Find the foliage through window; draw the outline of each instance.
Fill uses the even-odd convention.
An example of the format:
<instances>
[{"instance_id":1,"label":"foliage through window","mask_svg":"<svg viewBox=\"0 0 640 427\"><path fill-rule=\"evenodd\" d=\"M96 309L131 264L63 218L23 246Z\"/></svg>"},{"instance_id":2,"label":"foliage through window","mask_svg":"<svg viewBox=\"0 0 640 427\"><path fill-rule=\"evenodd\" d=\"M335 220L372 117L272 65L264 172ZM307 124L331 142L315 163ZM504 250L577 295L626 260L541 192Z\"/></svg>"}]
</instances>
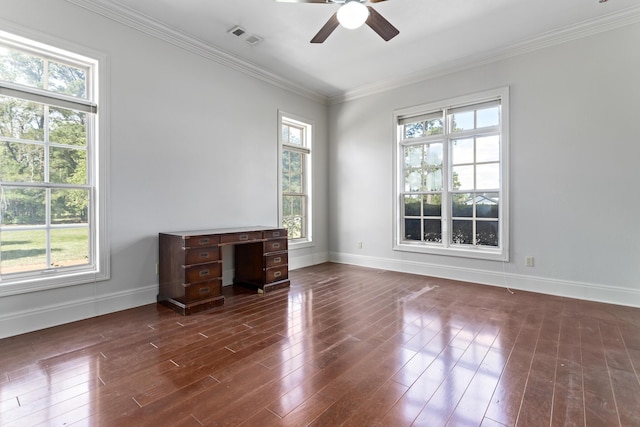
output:
<instances>
[{"instance_id":1,"label":"foliage through window","mask_svg":"<svg viewBox=\"0 0 640 427\"><path fill-rule=\"evenodd\" d=\"M312 128L311 124L280 114L280 139L281 175L280 179L281 185L281 225L288 230L288 238L293 242L311 242L310 223L311 217L310 213L311 199L310 183L311 157L311 144Z\"/></svg>"},{"instance_id":2,"label":"foliage through window","mask_svg":"<svg viewBox=\"0 0 640 427\"><path fill-rule=\"evenodd\" d=\"M487 98L467 97L442 103L453 107L433 105L397 112L397 198L396 249L423 252L453 254L491 259L507 259L507 185L506 164L507 140L506 127L507 89L486 94Z\"/></svg>"},{"instance_id":3,"label":"foliage through window","mask_svg":"<svg viewBox=\"0 0 640 427\"><path fill-rule=\"evenodd\" d=\"M51 276L84 271L95 272L97 261L96 171L97 117L96 93L97 61L0 32L0 277L3 282L10 282L46 272Z\"/></svg>"}]
</instances>

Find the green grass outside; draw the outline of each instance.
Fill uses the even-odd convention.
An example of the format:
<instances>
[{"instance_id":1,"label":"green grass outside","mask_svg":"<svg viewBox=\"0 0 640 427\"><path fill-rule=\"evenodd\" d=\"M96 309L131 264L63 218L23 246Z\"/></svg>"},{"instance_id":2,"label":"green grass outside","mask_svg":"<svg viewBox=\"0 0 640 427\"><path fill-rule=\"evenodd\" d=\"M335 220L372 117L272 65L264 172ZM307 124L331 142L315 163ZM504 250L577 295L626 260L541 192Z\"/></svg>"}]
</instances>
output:
<instances>
[{"instance_id":1,"label":"green grass outside","mask_svg":"<svg viewBox=\"0 0 640 427\"><path fill-rule=\"evenodd\" d=\"M0 270L3 274L24 271L29 271L47 268L46 263L46 234L44 230L13 231L4 228L0 233ZM57 229L51 230L51 267L55 267L87 264L89 255L88 242L88 228L70 228L68 229Z\"/></svg>"}]
</instances>

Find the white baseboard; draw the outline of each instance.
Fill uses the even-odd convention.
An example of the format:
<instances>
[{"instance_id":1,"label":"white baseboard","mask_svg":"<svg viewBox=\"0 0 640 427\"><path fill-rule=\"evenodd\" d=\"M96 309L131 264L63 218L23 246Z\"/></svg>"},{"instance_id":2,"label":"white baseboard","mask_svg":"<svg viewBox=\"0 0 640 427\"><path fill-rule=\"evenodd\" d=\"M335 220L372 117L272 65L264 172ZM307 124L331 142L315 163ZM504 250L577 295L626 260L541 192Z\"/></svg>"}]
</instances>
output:
<instances>
[{"instance_id":1,"label":"white baseboard","mask_svg":"<svg viewBox=\"0 0 640 427\"><path fill-rule=\"evenodd\" d=\"M334 262L409 273L456 280L519 290L586 300L635 307L640 307L640 290L598 284L570 281L508 273L456 267L410 261L371 257L333 252L329 252L329 260Z\"/></svg>"},{"instance_id":2,"label":"white baseboard","mask_svg":"<svg viewBox=\"0 0 640 427\"><path fill-rule=\"evenodd\" d=\"M297 269L311 266L327 262L329 261L329 253L325 252L302 256L292 256L292 251L289 251L289 255L288 266L289 270L293 270Z\"/></svg>"},{"instance_id":3,"label":"white baseboard","mask_svg":"<svg viewBox=\"0 0 640 427\"><path fill-rule=\"evenodd\" d=\"M155 303L158 292L158 284L140 288L89 298L81 299L34 309L0 315L0 339L76 321L152 303Z\"/></svg>"}]
</instances>

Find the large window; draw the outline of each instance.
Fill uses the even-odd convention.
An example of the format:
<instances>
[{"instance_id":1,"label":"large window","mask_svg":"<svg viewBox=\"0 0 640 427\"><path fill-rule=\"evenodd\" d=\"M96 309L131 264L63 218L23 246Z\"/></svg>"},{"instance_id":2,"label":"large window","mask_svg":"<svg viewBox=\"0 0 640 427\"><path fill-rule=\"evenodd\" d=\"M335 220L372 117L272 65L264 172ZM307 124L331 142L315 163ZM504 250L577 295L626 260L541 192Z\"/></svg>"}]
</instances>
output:
<instances>
[{"instance_id":1,"label":"large window","mask_svg":"<svg viewBox=\"0 0 640 427\"><path fill-rule=\"evenodd\" d=\"M280 202L280 220L283 227L287 229L289 241L293 244L312 242L311 229L311 156L312 126L309 122L285 113L279 113L280 136L280 189L281 193Z\"/></svg>"},{"instance_id":2,"label":"large window","mask_svg":"<svg viewBox=\"0 0 640 427\"><path fill-rule=\"evenodd\" d=\"M396 112L397 136L396 169L396 234L395 249L402 250L500 260L508 260L508 218L507 166L508 134L507 130L508 92L507 88L472 96L464 97Z\"/></svg>"},{"instance_id":3,"label":"large window","mask_svg":"<svg viewBox=\"0 0 640 427\"><path fill-rule=\"evenodd\" d=\"M0 293L8 292L6 285L18 285L18 291L105 278L107 270L104 240L101 235L100 198L99 177L100 151L98 147L98 62L93 59L0 32L0 286Z\"/></svg>"}]
</instances>

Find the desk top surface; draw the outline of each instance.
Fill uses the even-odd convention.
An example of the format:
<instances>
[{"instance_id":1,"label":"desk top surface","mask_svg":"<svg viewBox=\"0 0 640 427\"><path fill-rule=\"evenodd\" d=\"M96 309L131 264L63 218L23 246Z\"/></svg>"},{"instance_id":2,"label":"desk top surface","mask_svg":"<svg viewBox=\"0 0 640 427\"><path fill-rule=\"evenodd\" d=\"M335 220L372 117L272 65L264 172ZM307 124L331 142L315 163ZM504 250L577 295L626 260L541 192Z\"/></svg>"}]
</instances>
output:
<instances>
[{"instance_id":1,"label":"desk top surface","mask_svg":"<svg viewBox=\"0 0 640 427\"><path fill-rule=\"evenodd\" d=\"M223 234L241 233L248 232L261 231L278 230L282 229L278 227L258 226L248 226L246 227L223 228L215 229L189 230L187 231L165 232L160 234L174 235L178 236L187 237L204 235Z\"/></svg>"}]
</instances>

